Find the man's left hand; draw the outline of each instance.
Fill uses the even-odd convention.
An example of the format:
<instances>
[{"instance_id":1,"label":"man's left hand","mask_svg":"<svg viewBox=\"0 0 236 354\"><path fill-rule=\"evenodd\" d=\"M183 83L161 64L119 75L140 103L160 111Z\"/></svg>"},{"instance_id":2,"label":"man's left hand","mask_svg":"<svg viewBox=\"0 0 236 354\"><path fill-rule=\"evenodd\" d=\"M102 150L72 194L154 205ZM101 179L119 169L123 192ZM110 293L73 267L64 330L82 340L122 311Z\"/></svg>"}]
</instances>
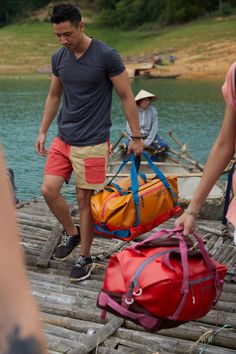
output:
<instances>
[{"instance_id":1,"label":"man's left hand","mask_svg":"<svg viewBox=\"0 0 236 354\"><path fill-rule=\"evenodd\" d=\"M143 151L144 147L144 144L143 139L134 139L130 141L128 147L127 153L129 156L131 152L133 152L135 156L139 156Z\"/></svg>"}]
</instances>

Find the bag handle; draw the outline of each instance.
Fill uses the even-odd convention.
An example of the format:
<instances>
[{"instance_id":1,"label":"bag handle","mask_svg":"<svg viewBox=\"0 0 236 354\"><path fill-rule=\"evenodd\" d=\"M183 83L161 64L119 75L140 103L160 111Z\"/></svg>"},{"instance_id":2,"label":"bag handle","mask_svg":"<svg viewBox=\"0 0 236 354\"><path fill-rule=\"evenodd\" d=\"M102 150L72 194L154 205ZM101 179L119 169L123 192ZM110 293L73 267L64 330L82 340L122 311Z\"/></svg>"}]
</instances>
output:
<instances>
[{"instance_id":1,"label":"bag handle","mask_svg":"<svg viewBox=\"0 0 236 354\"><path fill-rule=\"evenodd\" d=\"M167 179L160 169L156 166L155 166L153 162L146 151L143 151L143 155L148 163L150 168L151 168L156 175L161 181L167 189L168 189L172 196L174 200L177 200L177 197L170 185Z\"/></svg>"},{"instance_id":2,"label":"bag handle","mask_svg":"<svg viewBox=\"0 0 236 354\"><path fill-rule=\"evenodd\" d=\"M174 235L179 229L179 227L177 227L173 229L163 229L159 230L150 236L146 239L142 241L136 243L130 246L132 249L137 250L135 249L143 245L147 244L151 241L157 239L157 238L165 236L170 237Z\"/></svg>"},{"instance_id":3,"label":"bag handle","mask_svg":"<svg viewBox=\"0 0 236 354\"><path fill-rule=\"evenodd\" d=\"M131 183L131 188L136 210L136 221L134 226L138 226L140 223L140 213L139 202L140 204L138 192L139 190L138 173L137 168L136 159L133 153L131 153L130 158L126 160L126 162L131 161L130 177ZM144 151L143 154L147 161L149 165L153 170L158 178L159 178L171 195L174 200L177 201L177 197L171 187L167 179L164 175L153 163L150 158L148 154ZM146 178L145 174L142 174L142 179ZM124 166L123 164L122 169ZM139 159L138 162L140 161Z\"/></svg>"},{"instance_id":4,"label":"bag handle","mask_svg":"<svg viewBox=\"0 0 236 354\"><path fill-rule=\"evenodd\" d=\"M167 237L171 237L175 235L180 239L181 237L185 243L183 232L183 226L179 226L177 227L173 229L163 229L156 232L149 237L143 241L136 243L134 243L136 244L131 246L134 250L138 247L142 245L148 244L151 241L157 238L165 236ZM207 266L210 271L215 271L216 269L215 265L212 259L207 251L203 242L201 236L194 232L193 235L197 242L201 253L205 262Z\"/></svg>"},{"instance_id":5,"label":"bag handle","mask_svg":"<svg viewBox=\"0 0 236 354\"><path fill-rule=\"evenodd\" d=\"M138 172L138 168L136 160L137 159L134 154L133 152L132 152L129 157L122 162L114 176L112 178L107 185L108 187L130 160L131 162L130 176L131 184L131 189L135 206L136 212L136 218L135 225L133 226L138 226L140 223L140 211L139 202L140 204L138 192L139 191ZM156 175L161 181L169 192L174 200L177 201L177 197L171 187L168 181L162 172L155 166L146 152L144 150L143 154L147 161L149 165ZM142 175L142 179L146 178L146 177L143 173ZM138 159L138 164L140 160L141 159Z\"/></svg>"},{"instance_id":6,"label":"bag handle","mask_svg":"<svg viewBox=\"0 0 236 354\"><path fill-rule=\"evenodd\" d=\"M160 169L154 165L152 161L147 152L143 151L143 155L148 163L149 167L152 169L155 174L161 181L164 185L170 192L176 201L177 197L171 187L167 179ZM134 165L135 169L133 172L133 178L135 182L135 176L138 176L138 172L140 160L139 156L135 157L133 151L128 158L122 161L122 162L114 176L111 179L108 184L108 185L112 183L112 182L122 170L130 160L132 163L134 160ZM142 173L141 175L143 180L146 178L146 175ZM130 177L131 177L132 167L131 168ZM133 183L132 177L131 180L132 185ZM139 157L138 164L137 161L136 161Z\"/></svg>"},{"instance_id":7,"label":"bag handle","mask_svg":"<svg viewBox=\"0 0 236 354\"><path fill-rule=\"evenodd\" d=\"M131 153L128 158L122 161L116 173L115 174L108 183L107 185L110 185L112 182L122 170L126 165L127 163L133 159L133 153Z\"/></svg>"}]
</instances>

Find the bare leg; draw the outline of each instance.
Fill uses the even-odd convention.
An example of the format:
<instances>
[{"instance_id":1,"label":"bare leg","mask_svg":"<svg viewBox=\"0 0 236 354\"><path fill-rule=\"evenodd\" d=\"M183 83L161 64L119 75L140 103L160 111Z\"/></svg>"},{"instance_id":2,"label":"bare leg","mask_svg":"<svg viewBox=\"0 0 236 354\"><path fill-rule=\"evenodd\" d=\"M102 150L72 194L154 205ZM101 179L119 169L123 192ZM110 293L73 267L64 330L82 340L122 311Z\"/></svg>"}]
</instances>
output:
<instances>
[{"instance_id":1,"label":"bare leg","mask_svg":"<svg viewBox=\"0 0 236 354\"><path fill-rule=\"evenodd\" d=\"M91 197L94 193L94 191L93 190L77 188L77 199L80 215L80 225L81 247L81 255L85 256L89 256L93 238L93 221L91 213Z\"/></svg>"},{"instance_id":2,"label":"bare leg","mask_svg":"<svg viewBox=\"0 0 236 354\"><path fill-rule=\"evenodd\" d=\"M64 177L60 176L45 175L44 178L41 190L42 194L50 209L64 228L69 235L77 235L77 228L76 228L70 213L68 205L63 197L60 192L61 189L64 182Z\"/></svg>"}]
</instances>

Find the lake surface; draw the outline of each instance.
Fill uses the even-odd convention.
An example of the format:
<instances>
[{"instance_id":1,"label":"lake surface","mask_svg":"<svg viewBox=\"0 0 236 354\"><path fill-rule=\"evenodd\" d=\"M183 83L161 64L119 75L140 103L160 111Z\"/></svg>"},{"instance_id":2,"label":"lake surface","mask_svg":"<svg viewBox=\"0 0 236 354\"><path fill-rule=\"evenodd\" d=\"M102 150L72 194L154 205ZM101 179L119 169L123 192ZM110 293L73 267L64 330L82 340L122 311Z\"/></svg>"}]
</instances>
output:
<instances>
[{"instance_id":1,"label":"lake surface","mask_svg":"<svg viewBox=\"0 0 236 354\"><path fill-rule=\"evenodd\" d=\"M196 80L182 80L136 79L131 82L135 95L141 88L158 95L159 99L153 103L158 112L159 122L159 133L174 150L178 148L166 133L171 129L180 141L187 144L187 148L194 158L204 164L210 149L218 133L223 117L225 105L221 92L222 81ZM40 195L40 187L42 180L45 159L37 155L34 148L35 141L37 137L42 115L44 103L49 88L50 80L45 76L35 77L0 77L0 141L3 146L7 163L14 170L17 189L17 195L20 200L25 200ZM125 130L126 123L119 100L114 92L112 115L113 125L111 131L111 142L114 143L119 137L121 130ZM47 147L57 131L55 121L49 130L47 142ZM69 186L68 196L70 200L74 197Z\"/></svg>"}]
</instances>

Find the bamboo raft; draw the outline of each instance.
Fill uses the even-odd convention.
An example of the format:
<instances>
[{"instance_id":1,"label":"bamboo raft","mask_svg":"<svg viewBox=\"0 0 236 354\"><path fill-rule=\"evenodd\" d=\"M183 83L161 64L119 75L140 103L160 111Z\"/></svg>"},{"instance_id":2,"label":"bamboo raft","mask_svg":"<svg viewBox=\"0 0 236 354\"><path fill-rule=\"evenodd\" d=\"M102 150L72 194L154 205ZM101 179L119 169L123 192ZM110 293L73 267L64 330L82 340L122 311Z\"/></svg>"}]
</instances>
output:
<instances>
[{"instance_id":1,"label":"bamboo raft","mask_svg":"<svg viewBox=\"0 0 236 354\"><path fill-rule=\"evenodd\" d=\"M167 329L154 333L147 332L131 322L108 314L106 321L100 318L101 310L96 307L96 297L102 286L104 274L110 255L131 243L124 242L119 240L107 240L95 236L92 248L92 254L95 260L95 270L92 274L91 278L77 284L69 283L68 276L70 270L78 255L79 248L70 259L63 262L54 260L53 255L54 250L61 237L61 227L44 203L39 198L17 205L17 217L21 232L21 242L24 248L28 274L32 288L32 292L38 302L44 325L44 330L50 354L66 353L71 354L84 354L88 353L99 354L158 354L188 353L231 354L236 353L236 308L235 304L236 294L236 249L233 244L231 230L224 234L221 230L221 222L198 220L197 227L205 242L207 248L215 259L223 263L227 263L229 267L224 287L218 304L204 317L197 321L190 322L172 329ZM78 209L71 207L71 212L75 222L79 223ZM170 220L158 228L173 228L173 220ZM139 240L148 236L150 232L139 237Z\"/></svg>"}]
</instances>

